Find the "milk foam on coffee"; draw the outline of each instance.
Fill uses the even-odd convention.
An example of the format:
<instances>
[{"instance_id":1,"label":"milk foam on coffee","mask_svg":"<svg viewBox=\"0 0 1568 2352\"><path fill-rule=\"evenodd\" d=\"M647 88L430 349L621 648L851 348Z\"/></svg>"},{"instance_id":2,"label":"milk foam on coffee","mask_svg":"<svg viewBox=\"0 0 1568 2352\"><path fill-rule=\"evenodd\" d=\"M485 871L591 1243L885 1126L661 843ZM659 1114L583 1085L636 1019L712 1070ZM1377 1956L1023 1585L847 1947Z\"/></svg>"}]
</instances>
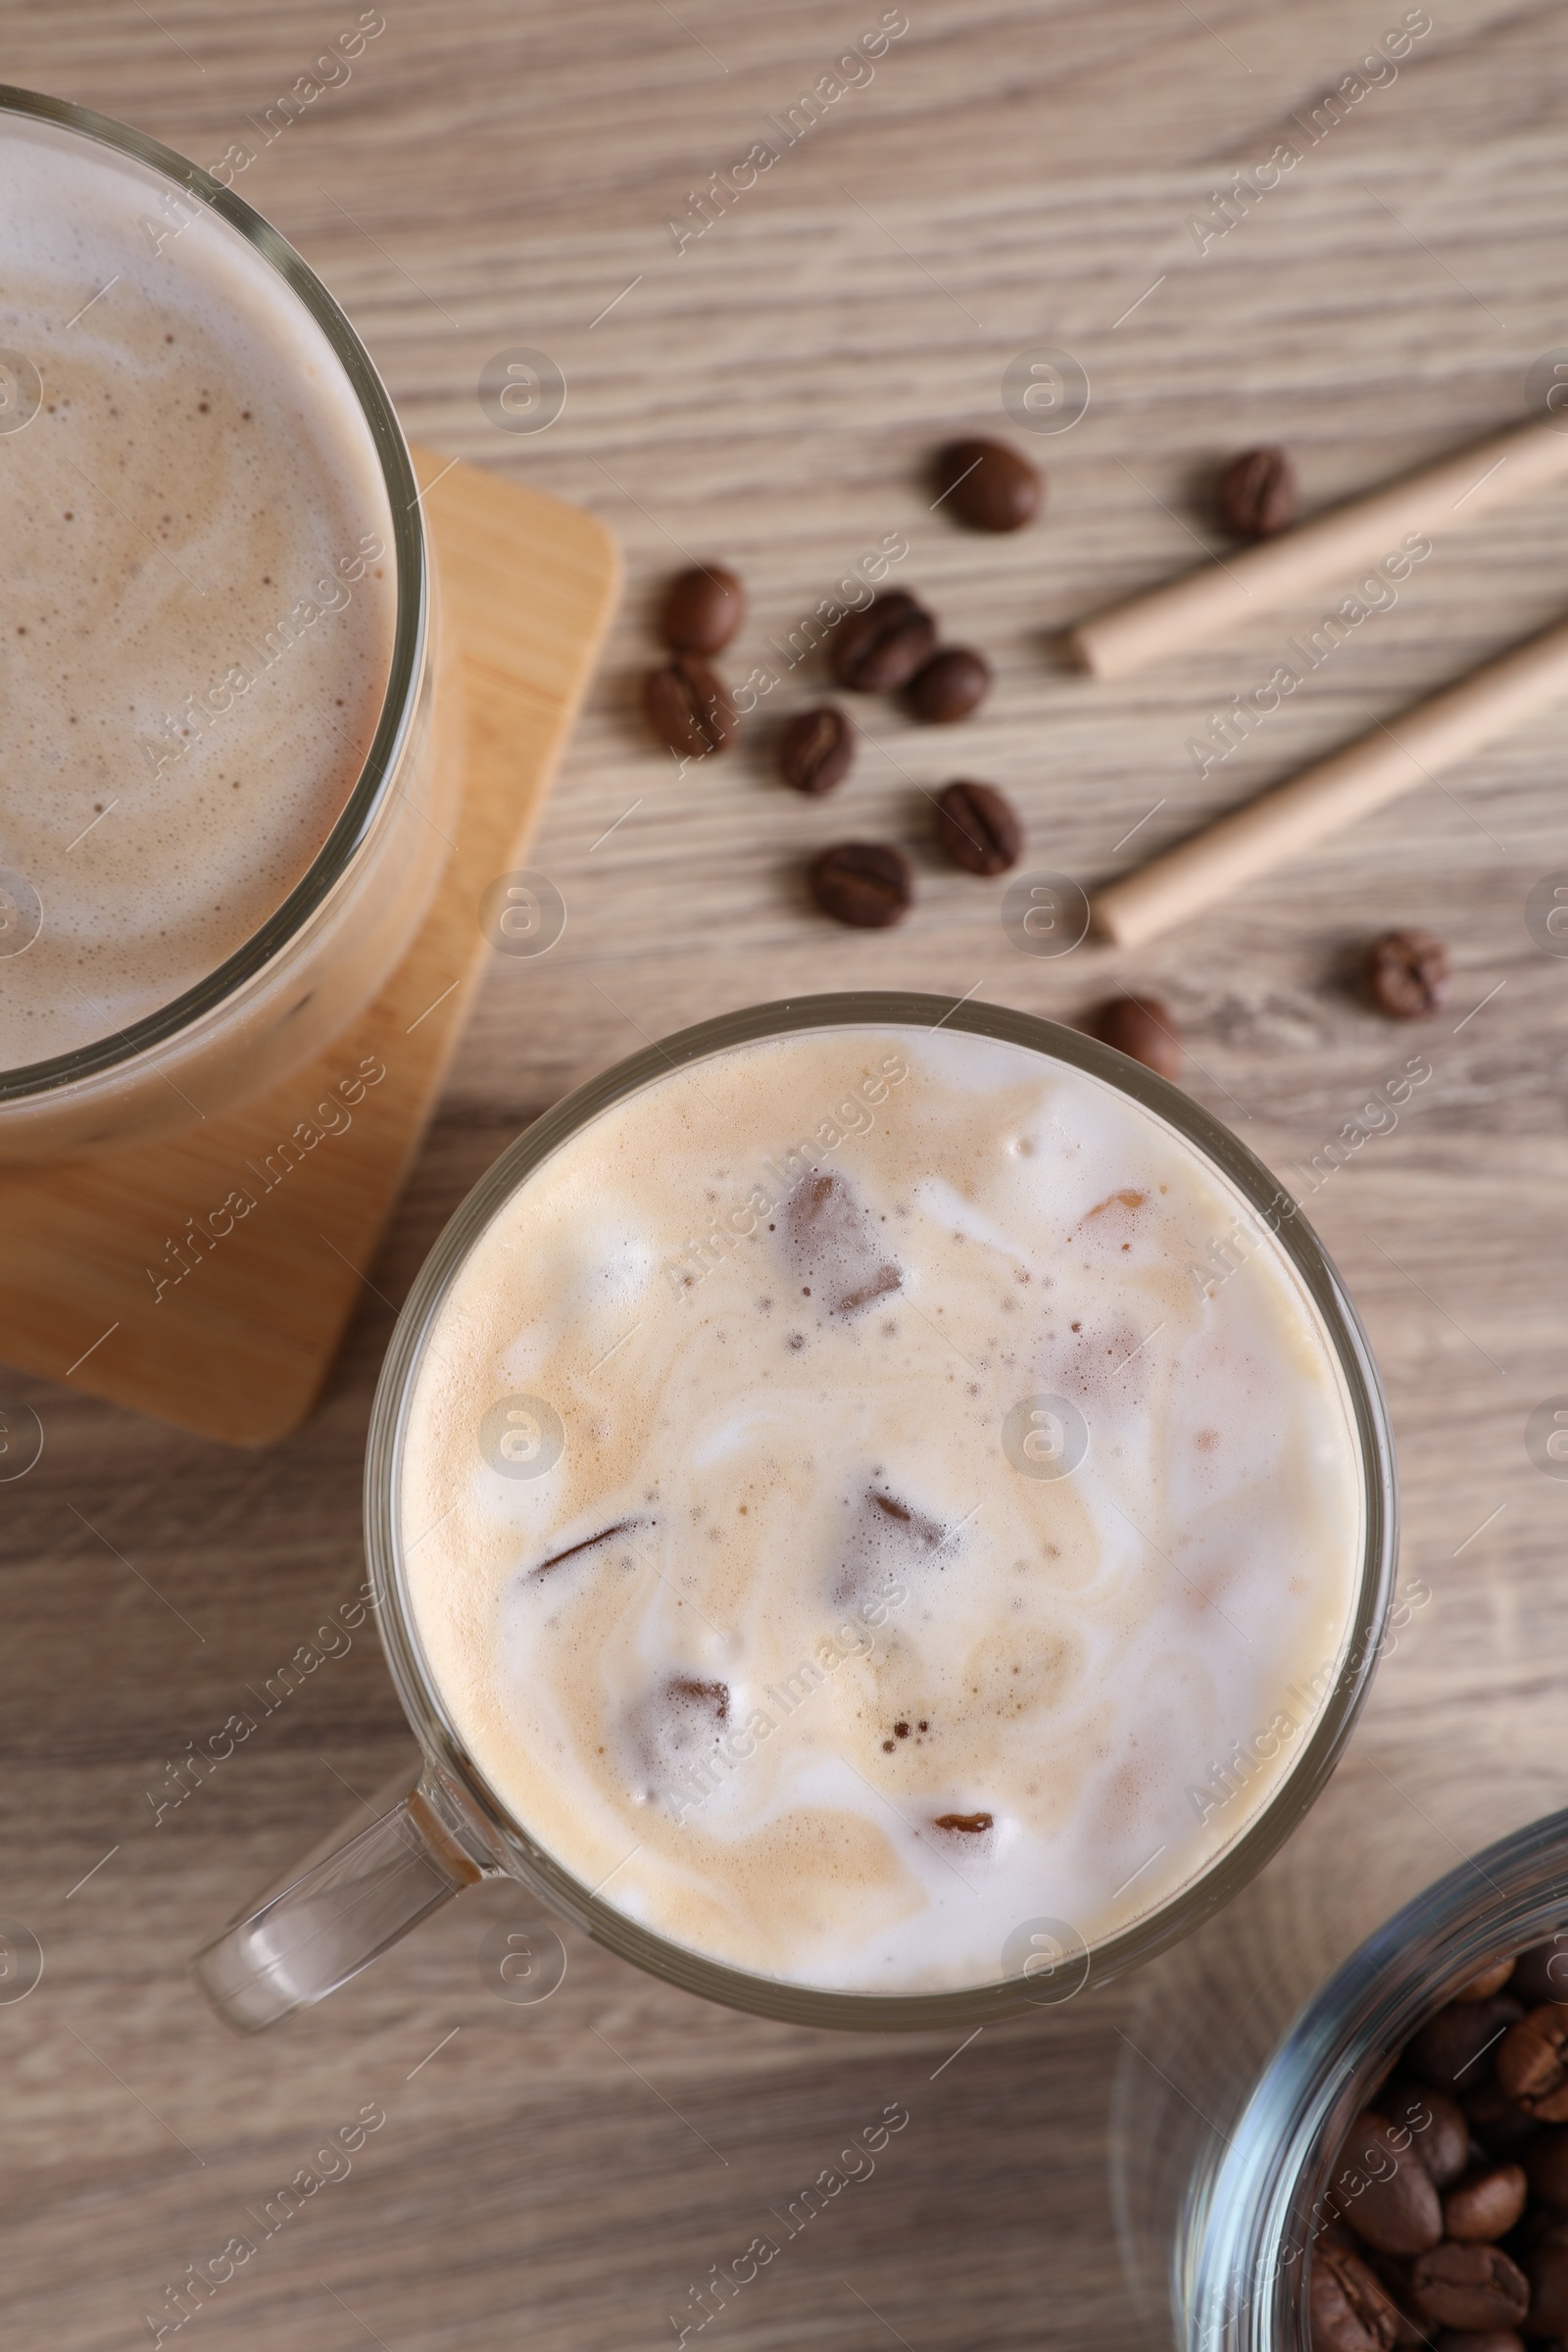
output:
<instances>
[{"instance_id":1,"label":"milk foam on coffee","mask_svg":"<svg viewBox=\"0 0 1568 2352\"><path fill-rule=\"evenodd\" d=\"M389 508L371 437L342 366L300 300L236 230L140 166L88 138L0 113L0 360L4 428L31 408L29 368L42 396L27 421L0 433L7 594L0 647L0 1067L23 1066L96 1040L155 1011L216 969L272 915L315 858L360 775L388 686L395 606Z\"/></svg>"},{"instance_id":2,"label":"milk foam on coffee","mask_svg":"<svg viewBox=\"0 0 1568 2352\"><path fill-rule=\"evenodd\" d=\"M777 1038L685 1066L594 1120L552 1154L496 1214L455 1280L415 1377L399 1508L416 1638L461 1738L516 1822L589 1888L663 1936L743 1970L823 1988L901 1992L997 1982L1010 1936L1033 1921L1065 1921L1090 1946L1168 1902L1250 1824L1298 1756L1345 1655L1365 1535L1357 1454L1344 1379L1281 1247L1193 1148L1117 1090L1034 1052L949 1029L864 1028Z\"/></svg>"}]
</instances>

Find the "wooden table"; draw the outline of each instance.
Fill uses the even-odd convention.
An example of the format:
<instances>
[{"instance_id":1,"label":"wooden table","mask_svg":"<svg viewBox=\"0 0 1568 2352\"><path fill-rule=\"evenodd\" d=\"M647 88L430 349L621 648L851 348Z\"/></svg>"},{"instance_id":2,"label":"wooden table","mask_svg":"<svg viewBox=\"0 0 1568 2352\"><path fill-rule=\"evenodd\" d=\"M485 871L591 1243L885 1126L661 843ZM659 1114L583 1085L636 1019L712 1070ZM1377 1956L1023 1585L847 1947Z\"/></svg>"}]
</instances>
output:
<instances>
[{"instance_id":1,"label":"wooden table","mask_svg":"<svg viewBox=\"0 0 1568 2352\"><path fill-rule=\"evenodd\" d=\"M1260 437L1290 442L1313 505L1519 414L1528 364L1563 338L1560 224L1568 195L1568 37L1555 8L1435 0L1433 28L1314 145L1301 125L1387 23L1350 2L908 0L908 27L747 193L676 250L689 191L746 155L879 12L651 0L394 0L349 74L286 119L278 101L356 20L350 8L59 0L8 24L7 74L125 117L205 162L254 147L237 186L302 248L354 317L419 439L594 507L628 549L626 607L536 850L571 910L559 951L494 971L438 1123L321 1410L293 1441L238 1455L43 1385L12 1383L45 1426L43 1460L5 1494L5 1912L41 1941L43 1982L0 2016L7 2343L85 2352L146 2340L144 2316L367 2101L388 2121L202 2312L204 2341L245 2348L628 2347L672 2341L670 2316L890 2099L912 2117L878 2164L711 2327L728 2345L1129 2347L1158 2339L1121 2286L1106 2189L1107 2089L1150 1996L1135 1980L967 2047L816 2037L705 2008L567 1936L567 1981L538 2009L491 1998L474 1961L481 1931L522 1898L481 1888L315 2015L255 2045L228 2039L187 1989L182 1960L215 1922L400 1765L407 1736L369 1638L316 1670L242 1750L154 1826L172 1765L259 1689L358 1584L361 1441L390 1316L443 1217L508 1138L564 1090L635 1046L716 1008L813 987L916 984L1074 1017L1113 981L1159 989L1189 1036L1192 1089L1293 1178L1416 1050L1434 1077L1310 1201L1381 1354L1403 1456L1407 1574L1431 1590L1381 1678L1348 1760L1305 1835L1363 1886L1366 1922L1482 1838L1568 1798L1557 1563L1568 1494L1526 1458L1525 1415L1568 1383L1562 1252L1568 967L1532 945L1522 914L1533 882L1568 862L1560 720L1549 717L1135 959L1027 959L1004 936L993 890L937 864L920 791L963 772L1004 785L1028 819L1030 863L1092 881L1568 608L1568 491L1461 529L1250 741L1200 778L1187 743L1272 668L1323 600L1124 685L1096 687L1054 666L1051 631L1216 543L1203 493L1218 459ZM987 711L956 736L876 710L855 780L825 808L774 786L766 735L683 779L643 735L636 700L658 582L688 552L734 563L754 600L730 667L742 675L888 532L908 538L901 572L999 671ZM999 425L1003 368L1042 343L1078 356L1093 401L1070 434L1039 442L1052 503L1039 528L993 543L931 512L921 464L940 435ZM921 900L902 930L857 937L814 916L800 885L806 855L844 831L909 842ZM1389 1027L1346 984L1356 944L1395 921L1431 925L1454 947L1452 1008L1415 1031ZM519 344L548 352L569 386L560 421L533 437L498 430L475 397L485 361ZM1302 160L1221 239L1214 192L1289 139ZM811 689L803 666L772 700L798 708Z\"/></svg>"}]
</instances>

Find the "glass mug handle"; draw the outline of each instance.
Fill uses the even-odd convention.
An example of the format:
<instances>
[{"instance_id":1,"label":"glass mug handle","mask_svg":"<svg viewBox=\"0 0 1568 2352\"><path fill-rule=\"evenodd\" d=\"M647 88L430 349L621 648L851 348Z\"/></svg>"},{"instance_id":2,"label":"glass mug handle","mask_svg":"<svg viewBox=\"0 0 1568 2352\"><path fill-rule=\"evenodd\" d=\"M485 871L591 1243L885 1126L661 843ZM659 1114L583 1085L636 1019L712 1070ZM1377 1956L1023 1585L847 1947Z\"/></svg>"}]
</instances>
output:
<instances>
[{"instance_id":1,"label":"glass mug handle","mask_svg":"<svg viewBox=\"0 0 1568 2352\"><path fill-rule=\"evenodd\" d=\"M465 1887L497 1872L496 1862L470 1852L453 1796L426 1766L413 1788L363 1831L323 1852L319 1845L253 1909L236 1919L195 1955L190 1964L195 1980L224 2021L244 2033L257 2033L334 1991ZM377 1796L383 1803L407 1779L402 1775Z\"/></svg>"}]
</instances>

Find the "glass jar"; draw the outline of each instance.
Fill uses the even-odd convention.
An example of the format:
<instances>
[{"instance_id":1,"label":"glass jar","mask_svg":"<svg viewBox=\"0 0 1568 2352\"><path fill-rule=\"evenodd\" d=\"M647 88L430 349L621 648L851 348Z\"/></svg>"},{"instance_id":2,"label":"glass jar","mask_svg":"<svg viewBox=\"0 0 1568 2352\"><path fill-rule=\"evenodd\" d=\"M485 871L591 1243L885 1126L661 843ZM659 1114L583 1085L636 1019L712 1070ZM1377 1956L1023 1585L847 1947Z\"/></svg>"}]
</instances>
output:
<instances>
[{"instance_id":1,"label":"glass jar","mask_svg":"<svg viewBox=\"0 0 1568 2352\"><path fill-rule=\"evenodd\" d=\"M1341 2141L1403 2044L1426 2017L1493 1963L1564 1933L1564 1993L1568 1997L1568 1811L1553 1812L1496 1840L1426 1887L1379 1925L1324 1978L1324 1961L1351 1918L1389 1897L1369 1847L1327 1835L1314 1861L1289 1855L1270 1891L1260 1880L1223 1925L1157 1966L1143 1983L1113 2088L1112 2185L1125 2271L1146 2323L1184 2352L1309 2352L1307 2290L1311 2245L1328 2213L1325 2200Z\"/></svg>"}]
</instances>

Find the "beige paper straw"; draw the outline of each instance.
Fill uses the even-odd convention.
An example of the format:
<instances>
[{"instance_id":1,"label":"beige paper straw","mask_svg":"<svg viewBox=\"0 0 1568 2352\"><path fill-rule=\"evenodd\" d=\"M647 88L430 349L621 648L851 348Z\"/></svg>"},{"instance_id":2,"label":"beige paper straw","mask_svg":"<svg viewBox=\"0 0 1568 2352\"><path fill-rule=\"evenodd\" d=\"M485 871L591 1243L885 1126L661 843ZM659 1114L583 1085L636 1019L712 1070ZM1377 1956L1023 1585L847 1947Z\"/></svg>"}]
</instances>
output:
<instances>
[{"instance_id":1,"label":"beige paper straw","mask_svg":"<svg viewBox=\"0 0 1568 2352\"><path fill-rule=\"evenodd\" d=\"M1234 811L1092 897L1091 925L1098 935L1124 947L1141 944L1192 915L1283 859L1388 802L1568 692L1568 618L1511 650Z\"/></svg>"},{"instance_id":2,"label":"beige paper straw","mask_svg":"<svg viewBox=\"0 0 1568 2352\"><path fill-rule=\"evenodd\" d=\"M1455 522L1523 498L1568 475L1568 431L1559 432L1532 419L1454 453L1388 486L1329 510L1276 537L1236 552L1151 591L1141 592L1087 618L1070 633L1069 647L1082 667L1099 677L1122 676L1238 624L1397 552L1404 535L1433 536Z\"/></svg>"}]
</instances>

